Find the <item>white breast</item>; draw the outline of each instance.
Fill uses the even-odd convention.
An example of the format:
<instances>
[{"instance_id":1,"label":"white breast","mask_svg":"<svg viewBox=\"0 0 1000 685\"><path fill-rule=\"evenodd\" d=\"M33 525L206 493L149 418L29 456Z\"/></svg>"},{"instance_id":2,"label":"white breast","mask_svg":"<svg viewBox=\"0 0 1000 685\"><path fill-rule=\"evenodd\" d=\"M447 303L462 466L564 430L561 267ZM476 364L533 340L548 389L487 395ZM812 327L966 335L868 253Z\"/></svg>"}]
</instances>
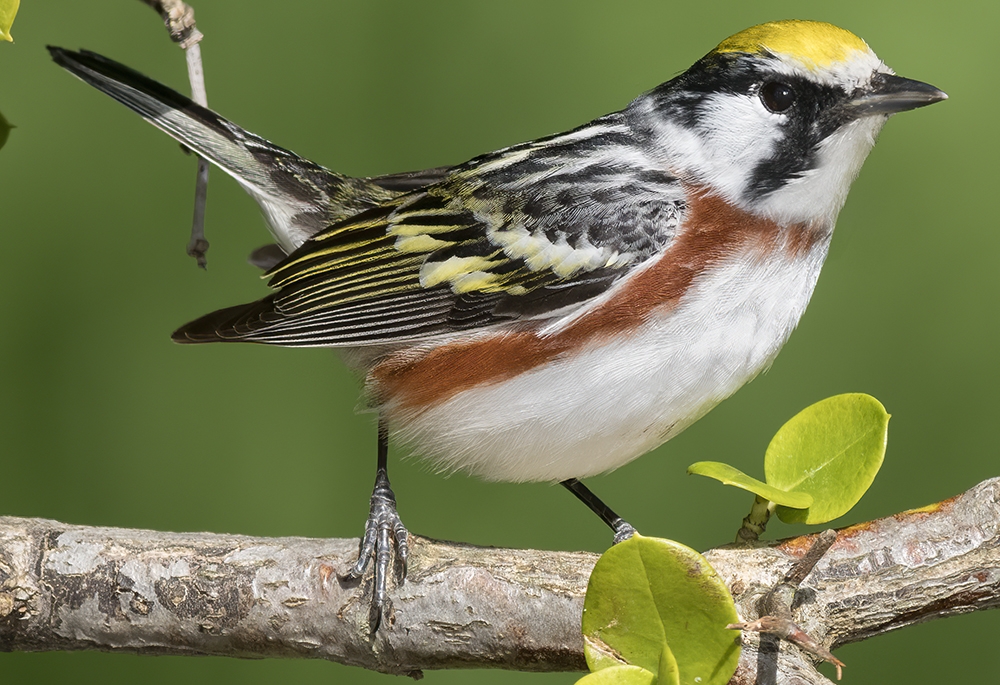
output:
<instances>
[{"instance_id":1,"label":"white breast","mask_svg":"<svg viewBox=\"0 0 1000 685\"><path fill-rule=\"evenodd\" d=\"M393 428L417 453L445 471L461 470L491 481L557 481L590 476L619 467L673 437L769 365L798 322L810 298L827 251L828 240L822 240L805 255L792 256L784 252L766 264L747 252L715 264L711 274L698 278L674 310L657 315L628 337L561 358L507 381L465 390L439 405L408 418Z\"/></svg>"}]
</instances>

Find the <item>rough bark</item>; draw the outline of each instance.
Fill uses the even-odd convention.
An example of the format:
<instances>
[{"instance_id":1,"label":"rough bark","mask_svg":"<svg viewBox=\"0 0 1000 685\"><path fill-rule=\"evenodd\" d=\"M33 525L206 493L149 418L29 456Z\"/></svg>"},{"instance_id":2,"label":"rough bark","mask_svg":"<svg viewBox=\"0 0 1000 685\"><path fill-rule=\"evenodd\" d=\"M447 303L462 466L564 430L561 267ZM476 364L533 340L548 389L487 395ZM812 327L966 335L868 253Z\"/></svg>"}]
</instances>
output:
<instances>
[{"instance_id":1,"label":"rough bark","mask_svg":"<svg viewBox=\"0 0 1000 685\"><path fill-rule=\"evenodd\" d=\"M408 580L393 591L391 619L374 638L368 636L364 587L337 579L355 557L358 540L272 539L210 534L183 534L74 526L45 520L0 518L0 649L33 651L90 649L136 653L321 658L387 672L417 675L421 669L483 667L546 671L584 669L580 624L583 596L595 554L483 548L414 538ZM940 504L840 530L832 547L802 584L794 606L796 622L829 649L929 619L1000 606L1000 479L993 479ZM705 554L730 587L743 620L758 618L757 603L809 547L812 535L753 548L724 547ZM796 646L744 632L744 651L734 683L821 683L826 681Z\"/></svg>"}]
</instances>

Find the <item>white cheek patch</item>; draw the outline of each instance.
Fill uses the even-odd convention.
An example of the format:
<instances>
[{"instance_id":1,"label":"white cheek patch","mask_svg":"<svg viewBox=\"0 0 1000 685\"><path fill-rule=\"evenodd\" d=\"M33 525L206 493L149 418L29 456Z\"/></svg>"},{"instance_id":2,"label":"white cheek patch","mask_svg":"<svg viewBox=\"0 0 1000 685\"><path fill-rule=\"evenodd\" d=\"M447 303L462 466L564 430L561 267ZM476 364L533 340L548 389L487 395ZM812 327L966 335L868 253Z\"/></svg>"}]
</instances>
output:
<instances>
[{"instance_id":1,"label":"white cheek patch","mask_svg":"<svg viewBox=\"0 0 1000 685\"><path fill-rule=\"evenodd\" d=\"M733 204L744 206L744 193L751 177L751 171L761 162L771 157L775 146L782 134L783 115L770 113L755 96L742 96L730 94L710 95L699 109L701 115L696 129L690 129L664 119L657 121L657 142L662 146L664 162L668 168L695 182L712 188L719 196Z\"/></svg>"},{"instance_id":2,"label":"white cheek patch","mask_svg":"<svg viewBox=\"0 0 1000 685\"><path fill-rule=\"evenodd\" d=\"M717 94L709 97L700 108L701 114L697 130L709 152L708 163L702 171L704 181L723 190L724 196L734 202L739 200L746 188L752 171L758 164L772 156L776 145L782 134L782 125L787 117L767 111L758 97L747 95Z\"/></svg>"}]
</instances>

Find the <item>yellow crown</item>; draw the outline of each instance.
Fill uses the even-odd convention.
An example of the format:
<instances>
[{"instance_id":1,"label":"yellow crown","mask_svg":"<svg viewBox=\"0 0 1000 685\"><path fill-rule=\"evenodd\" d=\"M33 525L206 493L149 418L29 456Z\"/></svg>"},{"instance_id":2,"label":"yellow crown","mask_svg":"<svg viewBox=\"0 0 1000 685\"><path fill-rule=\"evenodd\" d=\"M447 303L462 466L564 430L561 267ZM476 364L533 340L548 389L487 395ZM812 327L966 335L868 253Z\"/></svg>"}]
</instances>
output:
<instances>
[{"instance_id":1,"label":"yellow crown","mask_svg":"<svg viewBox=\"0 0 1000 685\"><path fill-rule=\"evenodd\" d=\"M794 58L810 69L825 68L836 62L847 61L856 51L868 51L867 44L852 33L829 23L798 20L786 20L757 25L737 33L721 42L713 52L717 53L738 52L753 54L777 54Z\"/></svg>"}]
</instances>

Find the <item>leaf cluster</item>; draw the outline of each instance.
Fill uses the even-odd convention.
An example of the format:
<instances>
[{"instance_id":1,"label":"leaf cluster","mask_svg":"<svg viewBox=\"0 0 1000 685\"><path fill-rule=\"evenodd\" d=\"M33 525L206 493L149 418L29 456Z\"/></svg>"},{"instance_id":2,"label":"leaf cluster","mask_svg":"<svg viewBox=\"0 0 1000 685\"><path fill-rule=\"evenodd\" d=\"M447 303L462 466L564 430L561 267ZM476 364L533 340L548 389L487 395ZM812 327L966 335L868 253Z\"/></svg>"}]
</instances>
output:
<instances>
[{"instance_id":1,"label":"leaf cluster","mask_svg":"<svg viewBox=\"0 0 1000 685\"><path fill-rule=\"evenodd\" d=\"M734 674L740 656L740 638L729 626L739 622L730 592L702 555L680 543L637 535L611 548L600 558L590 578L582 621L586 656L591 673L578 681L582 685L725 685ZM687 470L754 493L755 502L738 539L755 540L773 510L783 522L823 524L848 512L868 489L881 466L885 453L889 415L875 397L855 392L831 397L804 409L786 423L771 440L764 455L765 481L760 481L725 463L699 461Z\"/></svg>"}]
</instances>

